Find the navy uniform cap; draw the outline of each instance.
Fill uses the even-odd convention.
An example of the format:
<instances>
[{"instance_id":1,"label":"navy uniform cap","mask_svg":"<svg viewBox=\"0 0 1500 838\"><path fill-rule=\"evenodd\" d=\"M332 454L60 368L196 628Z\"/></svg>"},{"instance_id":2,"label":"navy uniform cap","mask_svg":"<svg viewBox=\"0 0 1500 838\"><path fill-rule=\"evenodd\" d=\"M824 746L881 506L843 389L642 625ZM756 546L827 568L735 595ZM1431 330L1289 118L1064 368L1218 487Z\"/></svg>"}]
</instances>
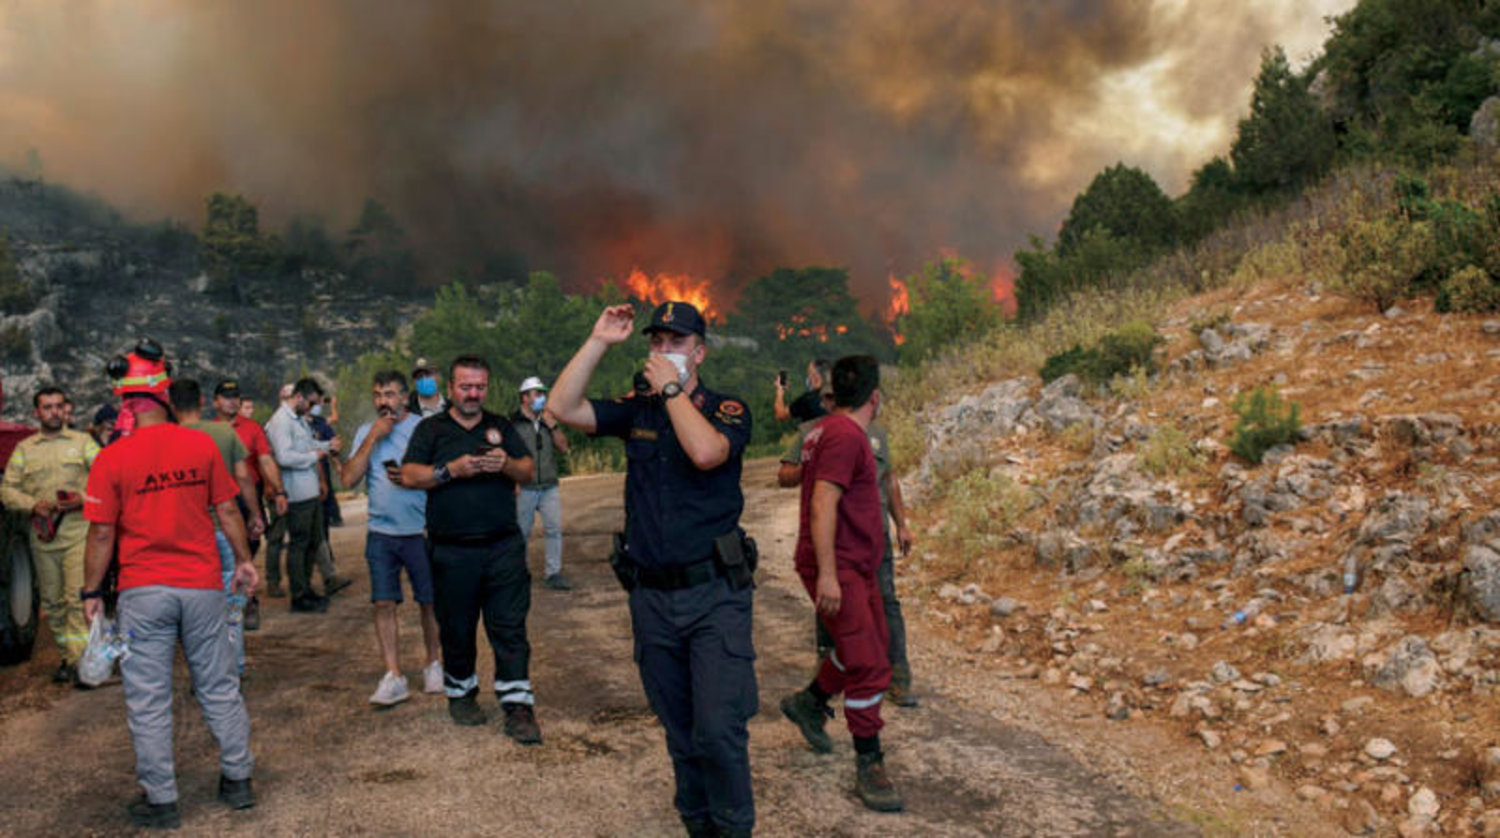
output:
<instances>
[{"instance_id":1,"label":"navy uniform cap","mask_svg":"<svg viewBox=\"0 0 1500 838\"><path fill-rule=\"evenodd\" d=\"M664 330L686 335L693 334L705 339L706 328L704 319L696 307L689 303L674 301L669 301L661 304L654 310L650 324L642 330L645 335Z\"/></svg>"}]
</instances>

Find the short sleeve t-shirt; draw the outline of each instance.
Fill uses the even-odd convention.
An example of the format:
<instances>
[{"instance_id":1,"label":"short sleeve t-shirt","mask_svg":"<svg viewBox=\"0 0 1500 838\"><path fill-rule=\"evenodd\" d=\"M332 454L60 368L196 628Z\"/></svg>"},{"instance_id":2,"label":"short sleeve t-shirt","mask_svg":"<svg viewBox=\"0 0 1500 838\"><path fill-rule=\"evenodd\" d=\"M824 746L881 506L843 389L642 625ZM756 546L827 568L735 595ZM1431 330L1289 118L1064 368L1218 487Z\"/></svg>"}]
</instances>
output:
<instances>
[{"instance_id":1,"label":"short sleeve t-shirt","mask_svg":"<svg viewBox=\"0 0 1500 838\"><path fill-rule=\"evenodd\" d=\"M838 505L835 538L836 565L840 569L851 569L867 576L874 573L884 553L884 539L876 465L866 431L847 415L835 414L820 421L806 436L802 455L803 467L799 531L794 561L799 572L815 571L817 566L811 531L811 512L813 489L817 481L826 481L840 486L844 491Z\"/></svg>"},{"instance_id":2,"label":"short sleeve t-shirt","mask_svg":"<svg viewBox=\"0 0 1500 838\"><path fill-rule=\"evenodd\" d=\"M91 522L116 525L120 567L119 586L120 590L151 585L204 589L222 589L222 570L208 507L234 498L239 491L216 445L206 433L168 423L141 428L102 450L91 469L85 495L84 517Z\"/></svg>"},{"instance_id":3,"label":"short sleeve t-shirt","mask_svg":"<svg viewBox=\"0 0 1500 838\"><path fill-rule=\"evenodd\" d=\"M502 474L487 474L468 478L456 478L445 484L427 490L426 523L429 534L435 538L500 538L518 531L514 481ZM445 464L465 455L479 454L482 449L501 447L510 458L528 458L530 453L509 421L485 410L475 427L467 429L454 420L448 410L420 421L413 431L402 462L433 466Z\"/></svg>"},{"instance_id":4,"label":"short sleeve t-shirt","mask_svg":"<svg viewBox=\"0 0 1500 838\"><path fill-rule=\"evenodd\" d=\"M235 464L247 459L248 452L238 433L226 423L199 421L195 422L182 423L182 427L204 432L213 440L233 478ZM210 514L216 529L222 529L216 512L211 509Z\"/></svg>"},{"instance_id":5,"label":"short sleeve t-shirt","mask_svg":"<svg viewBox=\"0 0 1500 838\"><path fill-rule=\"evenodd\" d=\"M803 422L817 420L829 414L824 404L821 393L815 390L809 390L802 394L788 406L788 411L794 419Z\"/></svg>"},{"instance_id":6,"label":"short sleeve t-shirt","mask_svg":"<svg viewBox=\"0 0 1500 838\"><path fill-rule=\"evenodd\" d=\"M263 481L259 460L260 456L270 456L272 453L269 441L263 428L257 422L237 416L230 423L240 437L248 452L248 464L254 484L259 487Z\"/></svg>"},{"instance_id":7,"label":"short sleeve t-shirt","mask_svg":"<svg viewBox=\"0 0 1500 838\"><path fill-rule=\"evenodd\" d=\"M384 465L386 461L402 462L413 433L422 420L420 416L409 412L407 417L393 427L392 432L373 445L365 478L369 510L368 527L370 531L385 535L396 536L420 535L426 524L427 492L399 487L390 482ZM353 441L353 451L360 450L369 434L373 423L366 423L358 428Z\"/></svg>"}]
</instances>

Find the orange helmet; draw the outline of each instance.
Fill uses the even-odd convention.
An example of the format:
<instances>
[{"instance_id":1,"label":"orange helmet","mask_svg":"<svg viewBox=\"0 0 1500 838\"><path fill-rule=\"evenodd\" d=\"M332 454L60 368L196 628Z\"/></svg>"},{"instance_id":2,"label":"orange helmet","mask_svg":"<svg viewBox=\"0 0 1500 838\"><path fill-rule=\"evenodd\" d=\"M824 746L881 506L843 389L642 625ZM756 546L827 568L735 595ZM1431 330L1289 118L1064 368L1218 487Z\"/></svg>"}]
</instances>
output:
<instances>
[{"instance_id":1,"label":"orange helmet","mask_svg":"<svg viewBox=\"0 0 1500 838\"><path fill-rule=\"evenodd\" d=\"M172 364L165 359L165 353L161 345L149 338L140 341L134 349L126 355L116 357L108 363L107 372L114 393L119 396L143 395L153 397L165 403L171 382Z\"/></svg>"}]
</instances>

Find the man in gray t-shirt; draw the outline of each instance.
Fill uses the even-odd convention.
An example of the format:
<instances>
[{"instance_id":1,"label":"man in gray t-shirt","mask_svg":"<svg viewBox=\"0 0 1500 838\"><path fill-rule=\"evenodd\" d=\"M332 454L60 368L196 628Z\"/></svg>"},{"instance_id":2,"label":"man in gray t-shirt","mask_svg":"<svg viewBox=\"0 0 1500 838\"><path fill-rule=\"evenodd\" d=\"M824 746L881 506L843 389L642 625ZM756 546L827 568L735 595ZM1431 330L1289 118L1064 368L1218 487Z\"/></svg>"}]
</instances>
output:
<instances>
[{"instance_id":1,"label":"man in gray t-shirt","mask_svg":"<svg viewBox=\"0 0 1500 838\"><path fill-rule=\"evenodd\" d=\"M517 517L524 539L529 540L536 512L541 512L544 529L544 586L553 590L571 590L572 584L561 572L562 554L561 513L557 454L568 452L568 441L557 421L546 408L547 388L539 377L533 376L524 380L519 388L519 409L509 418L535 459L536 469L534 482L519 487L517 498Z\"/></svg>"}]
</instances>

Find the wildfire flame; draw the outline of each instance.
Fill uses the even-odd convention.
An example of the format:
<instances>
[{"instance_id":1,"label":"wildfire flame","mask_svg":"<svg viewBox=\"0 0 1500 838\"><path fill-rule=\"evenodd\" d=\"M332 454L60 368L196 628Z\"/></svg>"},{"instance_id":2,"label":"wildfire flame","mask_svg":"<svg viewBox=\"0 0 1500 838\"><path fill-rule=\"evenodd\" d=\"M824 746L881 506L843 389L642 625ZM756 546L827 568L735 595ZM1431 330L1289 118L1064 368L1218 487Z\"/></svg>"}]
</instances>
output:
<instances>
[{"instance_id":1,"label":"wildfire flame","mask_svg":"<svg viewBox=\"0 0 1500 838\"><path fill-rule=\"evenodd\" d=\"M717 321L720 315L710 295L710 281L685 274L658 273L652 277L638 268L633 268L623 284L625 290L633 296L654 306L667 301L687 302L695 306L707 321Z\"/></svg>"},{"instance_id":2,"label":"wildfire flame","mask_svg":"<svg viewBox=\"0 0 1500 838\"><path fill-rule=\"evenodd\" d=\"M790 324L776 323L778 339L783 341L793 337L812 338L824 343L828 342L831 336L841 336L847 334L849 330L848 325L838 324L831 327L825 324L808 324L806 315L792 315Z\"/></svg>"},{"instance_id":3,"label":"wildfire flame","mask_svg":"<svg viewBox=\"0 0 1500 838\"><path fill-rule=\"evenodd\" d=\"M891 274L888 278L891 293L885 319L892 331L894 342L899 346L905 342L906 337L897 330L897 320L902 316L910 313L910 303L909 292L905 282Z\"/></svg>"}]
</instances>

